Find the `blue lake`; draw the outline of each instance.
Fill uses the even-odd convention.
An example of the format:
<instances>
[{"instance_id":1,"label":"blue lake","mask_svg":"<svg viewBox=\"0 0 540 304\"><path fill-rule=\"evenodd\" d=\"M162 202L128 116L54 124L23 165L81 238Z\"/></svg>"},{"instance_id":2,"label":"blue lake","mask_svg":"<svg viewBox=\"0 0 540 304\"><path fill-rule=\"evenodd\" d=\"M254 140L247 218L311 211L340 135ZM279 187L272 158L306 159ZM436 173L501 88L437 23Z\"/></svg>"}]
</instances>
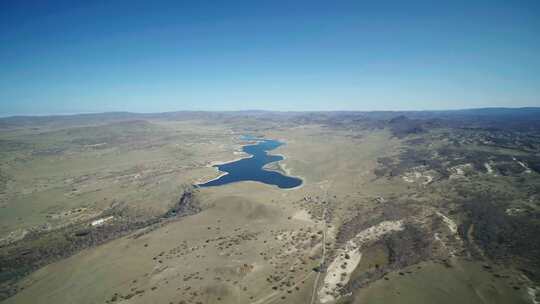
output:
<instances>
[{"instance_id":1,"label":"blue lake","mask_svg":"<svg viewBox=\"0 0 540 304\"><path fill-rule=\"evenodd\" d=\"M283 145L283 143L275 140L254 138L249 136L245 136L241 139L250 141L257 140L257 144L243 146L243 152L250 154L252 157L214 166L222 172L228 173L222 176L217 179L198 185L200 187L205 187L218 186L241 181L255 181L277 186L280 188L293 188L302 184L302 180L298 178L287 176L275 171L266 170L262 168L267 164L283 160L283 156L274 155L270 155L266 152Z\"/></svg>"}]
</instances>

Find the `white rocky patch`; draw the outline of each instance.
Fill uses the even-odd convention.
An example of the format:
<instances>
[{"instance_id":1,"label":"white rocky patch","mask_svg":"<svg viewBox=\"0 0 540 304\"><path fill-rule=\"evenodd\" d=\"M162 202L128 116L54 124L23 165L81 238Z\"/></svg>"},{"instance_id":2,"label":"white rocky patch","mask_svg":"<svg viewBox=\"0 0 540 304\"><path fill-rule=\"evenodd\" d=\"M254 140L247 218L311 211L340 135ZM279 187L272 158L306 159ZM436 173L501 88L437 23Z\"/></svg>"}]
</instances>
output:
<instances>
[{"instance_id":1,"label":"white rocky patch","mask_svg":"<svg viewBox=\"0 0 540 304\"><path fill-rule=\"evenodd\" d=\"M26 229L17 229L19 230L12 231L5 237L0 239L0 245L5 245L22 239L30 232Z\"/></svg>"},{"instance_id":2,"label":"white rocky patch","mask_svg":"<svg viewBox=\"0 0 540 304\"><path fill-rule=\"evenodd\" d=\"M324 281L324 285L319 292L320 303L327 303L336 299L335 293L339 283L340 284L345 284L350 280L350 276L361 260L362 255L356 243L352 241L349 241L344 249L340 250L339 254L329 266Z\"/></svg>"},{"instance_id":3,"label":"white rocky patch","mask_svg":"<svg viewBox=\"0 0 540 304\"><path fill-rule=\"evenodd\" d=\"M425 175L426 181L422 183L425 185L426 185L432 182L433 181L433 177L430 175Z\"/></svg>"},{"instance_id":4,"label":"white rocky patch","mask_svg":"<svg viewBox=\"0 0 540 304\"><path fill-rule=\"evenodd\" d=\"M106 142L102 142L104 143L100 143L94 144L84 145L85 148L93 148L103 146L107 144Z\"/></svg>"},{"instance_id":5,"label":"white rocky patch","mask_svg":"<svg viewBox=\"0 0 540 304\"><path fill-rule=\"evenodd\" d=\"M449 178L451 179L463 177L465 174L465 170L473 166L470 164L463 164L461 165L457 165L453 167L452 167L448 170L452 173L451 174Z\"/></svg>"},{"instance_id":6,"label":"white rocky patch","mask_svg":"<svg viewBox=\"0 0 540 304\"><path fill-rule=\"evenodd\" d=\"M412 167L411 171L405 173L402 177L402 179L406 182L410 183L419 182L420 180L424 180L421 183L424 185L426 185L433 181L433 176L426 174L431 170L427 170L426 166L421 166L413 168Z\"/></svg>"},{"instance_id":7,"label":"white rocky patch","mask_svg":"<svg viewBox=\"0 0 540 304\"><path fill-rule=\"evenodd\" d=\"M492 167L489 163L485 163L484 166L486 169L488 174L493 174L494 171Z\"/></svg>"},{"instance_id":8,"label":"white rocky patch","mask_svg":"<svg viewBox=\"0 0 540 304\"><path fill-rule=\"evenodd\" d=\"M455 222L451 219L440 212L437 211L436 214L442 218L444 222L452 233L453 234L457 234L458 230L458 228Z\"/></svg>"},{"instance_id":9,"label":"white rocky patch","mask_svg":"<svg viewBox=\"0 0 540 304\"><path fill-rule=\"evenodd\" d=\"M456 250L455 250L447 245L444 239L442 238L441 237L439 233L434 233L434 235L433 235L435 240L441 243L441 244L448 252L451 257L454 257L456 254Z\"/></svg>"},{"instance_id":10,"label":"white rocky patch","mask_svg":"<svg viewBox=\"0 0 540 304\"><path fill-rule=\"evenodd\" d=\"M531 303L536 304L540 304L540 302L537 296L537 293L540 292L540 287L528 287L527 290L528 295L530 296L531 302Z\"/></svg>"},{"instance_id":11,"label":"white rocky patch","mask_svg":"<svg viewBox=\"0 0 540 304\"><path fill-rule=\"evenodd\" d=\"M420 172L414 171L412 172L406 172L402 178L405 181L411 183L415 182L418 179L422 176Z\"/></svg>"},{"instance_id":12,"label":"white rocky patch","mask_svg":"<svg viewBox=\"0 0 540 304\"><path fill-rule=\"evenodd\" d=\"M91 225L95 227L96 226L100 226L109 221L113 219L114 217L115 216L111 216L107 217L99 219L92 221Z\"/></svg>"},{"instance_id":13,"label":"white rocky patch","mask_svg":"<svg viewBox=\"0 0 540 304\"><path fill-rule=\"evenodd\" d=\"M532 173L531 169L528 166L528 165L523 162L519 161L514 157L512 159L517 162L520 166L521 166L526 170L523 172L528 173Z\"/></svg>"},{"instance_id":14,"label":"white rocky patch","mask_svg":"<svg viewBox=\"0 0 540 304\"><path fill-rule=\"evenodd\" d=\"M337 256L328 267L324 280L324 284L318 293L320 303L327 303L336 300L339 295L338 292L339 286L345 285L349 280L352 273L361 261L362 254L359 249L367 242L373 241L388 233L396 231L400 231L404 229L403 223L400 219L399 221L384 221L366 229L357 234L353 239L349 240L344 248L339 250Z\"/></svg>"},{"instance_id":15,"label":"white rocky patch","mask_svg":"<svg viewBox=\"0 0 540 304\"><path fill-rule=\"evenodd\" d=\"M451 233L455 236L457 240L461 240L458 234L458 227L456 223L451 219L440 212L437 211L436 214L440 217L441 217L443 221L447 226ZM440 237L439 233L435 233L434 235L434 239L440 242L448 251L450 255L451 256L455 256L456 252L455 250L448 246L447 245L443 238Z\"/></svg>"},{"instance_id":16,"label":"white rocky patch","mask_svg":"<svg viewBox=\"0 0 540 304\"><path fill-rule=\"evenodd\" d=\"M524 211L523 209L514 207L512 208L507 208L505 211L506 214L511 216L516 215Z\"/></svg>"}]
</instances>

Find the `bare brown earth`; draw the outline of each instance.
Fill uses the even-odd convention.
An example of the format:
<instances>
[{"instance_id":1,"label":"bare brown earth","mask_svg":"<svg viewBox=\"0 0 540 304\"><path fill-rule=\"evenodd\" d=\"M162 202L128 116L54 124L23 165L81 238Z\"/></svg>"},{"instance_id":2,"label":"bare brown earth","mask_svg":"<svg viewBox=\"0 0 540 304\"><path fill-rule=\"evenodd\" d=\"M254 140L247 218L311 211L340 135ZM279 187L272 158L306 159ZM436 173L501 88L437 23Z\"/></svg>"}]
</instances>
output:
<instances>
[{"instance_id":1,"label":"bare brown earth","mask_svg":"<svg viewBox=\"0 0 540 304\"><path fill-rule=\"evenodd\" d=\"M480 144L484 138L475 131L455 131L445 126L426 133L409 122L403 135L402 119L349 127L326 120L233 118L176 120L149 118L84 126L45 125L44 129L11 128L2 132L2 140L11 142L12 150L3 149L2 173L9 177L2 194L2 258L23 267L33 255L46 261L27 271L1 264L13 276L5 303L392 303L456 303L450 299L466 303L534 303L537 291L535 260L531 254L539 243L532 235L536 225L519 214L535 212L539 197L534 189L539 173L503 155L515 155L527 166L533 167L529 151L515 152ZM282 154L286 159L268 168L303 178L303 187L287 190L250 181L197 190L189 185L216 177L218 173L209 163L237 159L240 145L239 135L247 133L277 139L287 143L271 153ZM508 234L519 223L532 248L510 236L489 229L494 225L506 225ZM75 237L94 238L58 257L45 254L54 248L66 248ZM502 193L495 208L483 207L483 193ZM105 223L93 226L94 221L111 217ZM52 141L59 150L49 152ZM483 165L489 162L492 172Z\"/></svg>"}]
</instances>

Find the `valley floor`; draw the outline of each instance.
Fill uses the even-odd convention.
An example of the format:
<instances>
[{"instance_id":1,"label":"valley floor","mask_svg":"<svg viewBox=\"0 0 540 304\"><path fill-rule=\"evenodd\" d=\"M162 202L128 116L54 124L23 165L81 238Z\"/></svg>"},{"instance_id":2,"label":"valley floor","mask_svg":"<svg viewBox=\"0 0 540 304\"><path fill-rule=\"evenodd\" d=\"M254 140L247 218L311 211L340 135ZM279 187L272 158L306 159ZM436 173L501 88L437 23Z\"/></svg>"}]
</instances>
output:
<instances>
[{"instance_id":1,"label":"valley floor","mask_svg":"<svg viewBox=\"0 0 540 304\"><path fill-rule=\"evenodd\" d=\"M345 128L329 129L317 123L254 129L190 122L130 122L131 138L122 138L129 130L121 129L118 136L92 140L82 146L73 144L90 132L97 138L110 132L99 126L89 126L82 130L50 130L45 134L55 138L62 153L36 154L37 135L21 131L5 132L2 140L26 139L35 149L27 154L3 152L2 172L11 177L2 196L2 255L5 261L36 266L29 274L15 267L9 268L13 277L6 303L373 303L539 303L538 292L533 276L520 270L529 257L510 251L503 257L493 255L487 239L483 237L487 224L475 219L476 210L460 199L479 189L512 188L513 179L495 175L502 161L488 160L491 164L484 173L465 161L459 164L442 161L435 166L432 158L422 156L423 164L408 165L407 149L422 149L421 145L395 136L388 128L349 130ZM238 138L245 131L287 143L271 153L287 156L284 160L269 167L304 179L302 187L286 190L255 182L242 182L217 187L194 188L189 185L220 175L210 166L213 162L237 159L241 144ZM68 246L76 237L93 238L71 250L69 255L49 254L54 246ZM538 196L514 197L511 214L525 208L519 202L537 203ZM533 185L539 173L522 171ZM435 150L442 141L432 139L430 149ZM107 231L115 231L116 237L99 237ZM113 128L127 128L121 123L112 123ZM48 263L38 264L39 257L47 258ZM441 175L441 162L449 176Z\"/></svg>"}]
</instances>

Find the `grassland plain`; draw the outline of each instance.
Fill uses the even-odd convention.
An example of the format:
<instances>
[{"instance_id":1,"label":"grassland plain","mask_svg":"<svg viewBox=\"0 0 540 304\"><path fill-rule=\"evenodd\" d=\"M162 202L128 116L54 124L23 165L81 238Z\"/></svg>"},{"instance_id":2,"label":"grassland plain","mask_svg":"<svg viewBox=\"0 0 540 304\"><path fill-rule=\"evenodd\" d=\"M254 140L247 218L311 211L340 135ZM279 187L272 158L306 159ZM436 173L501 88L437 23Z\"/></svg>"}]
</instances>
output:
<instances>
[{"instance_id":1,"label":"grassland plain","mask_svg":"<svg viewBox=\"0 0 540 304\"><path fill-rule=\"evenodd\" d=\"M40 127L9 129L2 133L2 140L11 144L3 152L2 172L8 177L3 194L3 232L6 236L3 255L23 254L45 239L24 237L19 240L10 232L37 229L53 234L60 229L107 229L124 218L159 218L150 224L132 228L98 246L85 246L68 257L57 259L13 283L14 292L4 302L8 303L313 303L329 303L435 303L457 298L466 303L534 303L537 295L535 217L538 207L537 174L534 155L538 150L538 141L522 139L519 132L510 137L486 129L464 129L432 122L378 114L372 117L325 114L300 116L243 115L179 119L148 117L79 126L62 127L57 123ZM255 134L287 143L270 153L285 155L284 160L269 167L304 179L302 187L285 190L251 181L194 190L188 185L220 175L209 163L239 158L240 134ZM181 203L188 199L198 207L186 217L162 216L182 213ZM112 213L113 219L93 228L94 220L107 219ZM58 146L51 154L36 155L30 151L48 151ZM493 230L499 224L509 229ZM515 237L515 233L523 234L526 239Z\"/></svg>"},{"instance_id":2,"label":"grassland plain","mask_svg":"<svg viewBox=\"0 0 540 304\"><path fill-rule=\"evenodd\" d=\"M77 220L95 217L111 206L126 206L132 213L151 214L163 213L178 197L180 185L192 183L195 177L210 170L204 166L209 159L227 159L232 148L232 138L227 129L195 122L187 123L173 123L149 121L129 121L85 127L76 127L65 130L42 131L24 135L24 130L3 135L2 172L6 178L5 189L2 194L1 235L3 239L10 234L20 235L25 229L38 228L50 229ZM24 147L17 151L17 145Z\"/></svg>"}]
</instances>

